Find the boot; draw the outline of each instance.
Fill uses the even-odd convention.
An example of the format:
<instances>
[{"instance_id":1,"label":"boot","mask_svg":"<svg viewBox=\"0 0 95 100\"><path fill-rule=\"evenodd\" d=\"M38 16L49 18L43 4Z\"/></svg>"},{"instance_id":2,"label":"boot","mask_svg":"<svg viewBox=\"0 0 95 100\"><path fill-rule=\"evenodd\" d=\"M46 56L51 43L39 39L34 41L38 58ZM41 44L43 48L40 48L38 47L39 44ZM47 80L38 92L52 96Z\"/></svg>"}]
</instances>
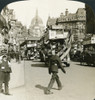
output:
<instances>
[{"instance_id":1,"label":"boot","mask_svg":"<svg viewBox=\"0 0 95 100\"><path fill-rule=\"evenodd\" d=\"M45 94L52 94L54 93L49 90L47 90L46 89Z\"/></svg>"}]
</instances>

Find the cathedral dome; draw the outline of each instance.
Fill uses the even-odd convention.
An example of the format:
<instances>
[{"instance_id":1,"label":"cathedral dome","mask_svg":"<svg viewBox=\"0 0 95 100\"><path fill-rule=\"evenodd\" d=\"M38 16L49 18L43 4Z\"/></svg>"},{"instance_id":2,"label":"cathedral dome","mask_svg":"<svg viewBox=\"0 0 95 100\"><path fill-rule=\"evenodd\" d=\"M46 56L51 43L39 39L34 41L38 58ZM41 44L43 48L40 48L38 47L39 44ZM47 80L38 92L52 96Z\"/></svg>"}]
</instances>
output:
<instances>
[{"instance_id":1,"label":"cathedral dome","mask_svg":"<svg viewBox=\"0 0 95 100\"><path fill-rule=\"evenodd\" d=\"M43 23L42 19L38 16L37 19L35 16L32 20L31 25L35 25L36 23L40 24L44 24Z\"/></svg>"},{"instance_id":2,"label":"cathedral dome","mask_svg":"<svg viewBox=\"0 0 95 100\"><path fill-rule=\"evenodd\" d=\"M38 11L36 9L36 14L34 18L33 18L31 22L30 28L29 31L30 29L29 34L32 35L34 37L40 37L44 34L43 33L44 28L42 19L38 16Z\"/></svg>"},{"instance_id":3,"label":"cathedral dome","mask_svg":"<svg viewBox=\"0 0 95 100\"><path fill-rule=\"evenodd\" d=\"M32 19L31 24L32 26L37 25L43 25L43 21L42 20L38 15L38 11L36 11L36 14L34 18Z\"/></svg>"}]
</instances>

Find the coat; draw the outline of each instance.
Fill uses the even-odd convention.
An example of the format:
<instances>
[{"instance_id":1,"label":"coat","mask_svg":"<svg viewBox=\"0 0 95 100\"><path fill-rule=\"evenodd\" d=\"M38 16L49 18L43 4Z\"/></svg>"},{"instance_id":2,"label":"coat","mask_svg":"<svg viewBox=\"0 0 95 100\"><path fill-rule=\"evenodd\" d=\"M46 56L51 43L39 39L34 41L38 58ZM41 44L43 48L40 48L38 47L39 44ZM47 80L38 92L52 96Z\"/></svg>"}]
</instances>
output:
<instances>
[{"instance_id":1,"label":"coat","mask_svg":"<svg viewBox=\"0 0 95 100\"><path fill-rule=\"evenodd\" d=\"M12 71L10 67L9 66L8 61L5 61L3 59L0 65L0 71L5 72L11 73Z\"/></svg>"},{"instance_id":2,"label":"coat","mask_svg":"<svg viewBox=\"0 0 95 100\"><path fill-rule=\"evenodd\" d=\"M65 74L66 72L63 67L60 59L59 56L56 55L52 55L50 59L49 74L50 74L54 72L58 73L58 69L60 68Z\"/></svg>"},{"instance_id":3,"label":"coat","mask_svg":"<svg viewBox=\"0 0 95 100\"><path fill-rule=\"evenodd\" d=\"M2 62L0 64L0 83L7 82L10 80L10 73L12 72L11 69L8 64L8 61L6 61L6 62L2 60Z\"/></svg>"}]
</instances>

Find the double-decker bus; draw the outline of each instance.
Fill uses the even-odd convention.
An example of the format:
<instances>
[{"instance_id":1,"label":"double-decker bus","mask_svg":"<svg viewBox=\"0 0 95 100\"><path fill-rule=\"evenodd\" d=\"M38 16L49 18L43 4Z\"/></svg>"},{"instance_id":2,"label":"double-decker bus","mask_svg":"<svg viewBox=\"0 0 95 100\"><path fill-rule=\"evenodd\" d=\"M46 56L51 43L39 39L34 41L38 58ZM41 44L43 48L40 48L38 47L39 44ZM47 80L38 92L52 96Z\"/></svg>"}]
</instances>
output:
<instances>
[{"instance_id":1,"label":"double-decker bus","mask_svg":"<svg viewBox=\"0 0 95 100\"><path fill-rule=\"evenodd\" d=\"M44 57L43 55L44 58L43 58L46 63L47 63L48 60L47 59L49 55L49 52L51 50L55 47L57 55L59 56L62 61L63 62L67 65L65 66L69 66L70 64L69 60L70 62L69 54L71 47L71 33L69 29L63 29L63 26L57 25L53 25L51 29L48 29L48 30L44 37L43 42L44 40L43 44L45 49L44 48L43 53ZM47 51L48 53L48 54L46 53Z\"/></svg>"}]
</instances>

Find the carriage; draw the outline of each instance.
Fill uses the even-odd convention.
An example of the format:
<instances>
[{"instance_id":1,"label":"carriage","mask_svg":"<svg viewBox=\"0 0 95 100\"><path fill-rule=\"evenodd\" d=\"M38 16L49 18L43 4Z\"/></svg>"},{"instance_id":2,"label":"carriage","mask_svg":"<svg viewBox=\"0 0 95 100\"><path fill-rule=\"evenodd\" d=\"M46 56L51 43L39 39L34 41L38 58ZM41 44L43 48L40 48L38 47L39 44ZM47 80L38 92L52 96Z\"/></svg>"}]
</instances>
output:
<instances>
[{"instance_id":1,"label":"carriage","mask_svg":"<svg viewBox=\"0 0 95 100\"><path fill-rule=\"evenodd\" d=\"M81 64L85 64L86 63L88 65L95 66L95 37L94 36L90 38L83 41L83 53L82 51L80 60Z\"/></svg>"}]
</instances>

